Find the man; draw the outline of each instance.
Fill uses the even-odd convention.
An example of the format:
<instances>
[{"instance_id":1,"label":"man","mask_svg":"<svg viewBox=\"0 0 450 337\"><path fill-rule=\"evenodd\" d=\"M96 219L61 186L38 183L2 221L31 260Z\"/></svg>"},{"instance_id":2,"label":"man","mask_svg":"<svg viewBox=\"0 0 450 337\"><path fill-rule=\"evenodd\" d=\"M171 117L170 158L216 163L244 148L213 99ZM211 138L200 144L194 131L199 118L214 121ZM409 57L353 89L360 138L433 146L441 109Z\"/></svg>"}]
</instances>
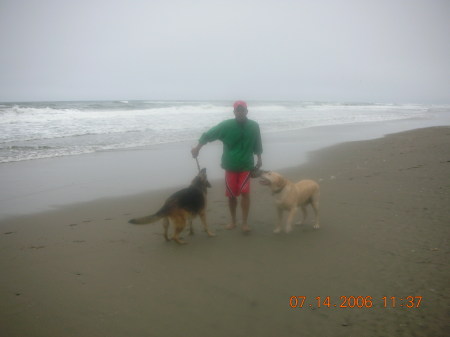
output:
<instances>
[{"instance_id":1,"label":"man","mask_svg":"<svg viewBox=\"0 0 450 337\"><path fill-rule=\"evenodd\" d=\"M243 221L241 229L245 232L249 232L250 228L247 221L250 207L250 171L255 168L254 161L254 155L257 156L256 168L261 167L262 163L261 155L263 151L259 126L257 122L247 119L247 104L243 101L236 101L234 104L234 112L235 118L223 121L203 134L200 138L198 145L191 150L192 155L195 159L198 155L202 146L209 142L220 140L223 144L223 153L221 163L222 168L225 169L226 195L228 199L229 208L231 216L231 223L225 228L229 229L233 229L237 226L236 217L236 211L238 202L238 198L241 194L241 204Z\"/></svg>"}]
</instances>

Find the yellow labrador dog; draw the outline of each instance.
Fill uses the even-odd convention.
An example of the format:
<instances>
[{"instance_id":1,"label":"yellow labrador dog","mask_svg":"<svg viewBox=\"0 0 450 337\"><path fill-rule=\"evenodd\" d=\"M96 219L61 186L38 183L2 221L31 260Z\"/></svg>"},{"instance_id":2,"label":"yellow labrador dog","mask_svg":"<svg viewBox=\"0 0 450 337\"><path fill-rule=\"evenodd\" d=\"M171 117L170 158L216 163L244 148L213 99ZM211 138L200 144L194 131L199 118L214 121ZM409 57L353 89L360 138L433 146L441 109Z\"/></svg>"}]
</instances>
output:
<instances>
[{"instance_id":1,"label":"yellow labrador dog","mask_svg":"<svg viewBox=\"0 0 450 337\"><path fill-rule=\"evenodd\" d=\"M293 230L292 229L293 221L299 207L302 209L303 215L301 224L303 224L307 216L307 211L306 207L310 205L312 206L315 214L315 223L314 228L319 229L319 184L312 180L302 180L296 183L294 183L286 179L281 175L275 172L267 171L261 173L260 178L260 183L270 187L272 194L276 200L276 204L278 215L278 221L273 233L278 233L281 231L283 211L288 211L289 213L285 228L286 234Z\"/></svg>"}]
</instances>

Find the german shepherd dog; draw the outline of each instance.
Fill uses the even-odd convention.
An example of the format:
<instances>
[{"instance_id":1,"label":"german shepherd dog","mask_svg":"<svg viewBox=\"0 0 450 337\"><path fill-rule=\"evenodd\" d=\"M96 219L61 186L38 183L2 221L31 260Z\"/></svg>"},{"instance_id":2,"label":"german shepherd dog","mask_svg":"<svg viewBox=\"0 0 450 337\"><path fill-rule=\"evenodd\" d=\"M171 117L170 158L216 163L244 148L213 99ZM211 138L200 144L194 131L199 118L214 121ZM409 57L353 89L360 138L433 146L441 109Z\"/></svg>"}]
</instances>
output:
<instances>
[{"instance_id":1,"label":"german shepherd dog","mask_svg":"<svg viewBox=\"0 0 450 337\"><path fill-rule=\"evenodd\" d=\"M206 209L206 201L207 188L211 187L206 174L206 169L202 168L199 173L192 181L190 186L176 192L167 199L162 207L155 214L140 218L132 219L128 223L135 224L151 224L163 218L164 236L167 241L171 241L168 236L169 218L174 226L173 240L180 244L187 243L179 237L180 233L184 230L187 222L189 222L189 232L193 235L192 219L199 215L205 231L211 237L215 235L208 229L205 213Z\"/></svg>"}]
</instances>

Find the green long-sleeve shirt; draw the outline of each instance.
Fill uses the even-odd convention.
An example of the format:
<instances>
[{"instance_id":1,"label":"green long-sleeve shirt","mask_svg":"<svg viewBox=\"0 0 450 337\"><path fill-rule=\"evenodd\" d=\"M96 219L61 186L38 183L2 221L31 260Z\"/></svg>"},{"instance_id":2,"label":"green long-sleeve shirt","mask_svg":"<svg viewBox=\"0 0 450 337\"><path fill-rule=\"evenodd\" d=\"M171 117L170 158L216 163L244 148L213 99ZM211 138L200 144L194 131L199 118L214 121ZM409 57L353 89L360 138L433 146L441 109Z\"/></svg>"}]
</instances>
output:
<instances>
[{"instance_id":1,"label":"green long-sleeve shirt","mask_svg":"<svg viewBox=\"0 0 450 337\"><path fill-rule=\"evenodd\" d=\"M261 138L260 129L257 122L248 119L244 122L239 122L235 119L230 119L222 122L212 128L203 134L200 138L199 143L203 145L216 140L222 141L223 145L222 166L225 170L238 172L243 171L248 171L254 169L254 154L259 155L263 152Z\"/></svg>"}]
</instances>

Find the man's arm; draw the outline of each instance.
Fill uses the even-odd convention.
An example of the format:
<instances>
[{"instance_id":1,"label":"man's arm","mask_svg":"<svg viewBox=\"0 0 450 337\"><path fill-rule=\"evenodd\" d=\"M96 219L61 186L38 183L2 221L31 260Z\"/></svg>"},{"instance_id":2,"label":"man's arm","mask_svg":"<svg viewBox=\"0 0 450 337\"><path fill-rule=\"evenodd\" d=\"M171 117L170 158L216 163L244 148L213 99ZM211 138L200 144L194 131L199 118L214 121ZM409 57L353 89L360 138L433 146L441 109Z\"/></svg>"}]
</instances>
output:
<instances>
[{"instance_id":1,"label":"man's arm","mask_svg":"<svg viewBox=\"0 0 450 337\"><path fill-rule=\"evenodd\" d=\"M195 147L191 149L191 153L193 157L193 158L197 158L199 154L200 150L204 144L198 143L199 144Z\"/></svg>"},{"instance_id":2,"label":"man's arm","mask_svg":"<svg viewBox=\"0 0 450 337\"><path fill-rule=\"evenodd\" d=\"M261 154L257 154L257 162L255 167L258 169L262 166L262 159Z\"/></svg>"},{"instance_id":3,"label":"man's arm","mask_svg":"<svg viewBox=\"0 0 450 337\"><path fill-rule=\"evenodd\" d=\"M258 124L257 126L256 133L255 137L256 137L255 147L254 148L254 152L257 156L257 160L256 167L258 170L262 165L262 159L261 155L263 151L262 145L261 134L260 129Z\"/></svg>"},{"instance_id":4,"label":"man's arm","mask_svg":"<svg viewBox=\"0 0 450 337\"><path fill-rule=\"evenodd\" d=\"M197 158L199 154L200 150L206 143L214 141L222 138L222 132L224 123L219 123L219 124L213 127L202 135L199 140L198 145L192 149L191 148L191 153L193 157L193 158Z\"/></svg>"}]
</instances>

